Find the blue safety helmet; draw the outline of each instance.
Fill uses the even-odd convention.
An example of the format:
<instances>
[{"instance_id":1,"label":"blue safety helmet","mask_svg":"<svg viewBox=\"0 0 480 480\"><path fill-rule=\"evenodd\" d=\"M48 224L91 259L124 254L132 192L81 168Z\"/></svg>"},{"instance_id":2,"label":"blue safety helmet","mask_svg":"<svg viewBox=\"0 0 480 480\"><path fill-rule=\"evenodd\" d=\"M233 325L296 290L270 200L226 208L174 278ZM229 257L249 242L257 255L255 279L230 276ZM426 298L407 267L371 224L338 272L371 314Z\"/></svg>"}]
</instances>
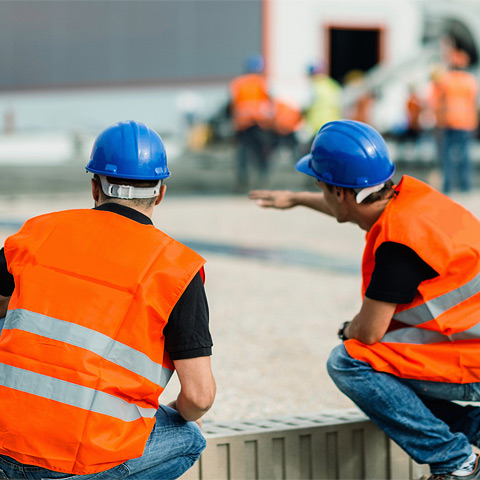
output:
<instances>
[{"instance_id":1,"label":"blue safety helmet","mask_svg":"<svg viewBox=\"0 0 480 480\"><path fill-rule=\"evenodd\" d=\"M308 65L307 70L308 75L311 76L317 75L321 74L326 73L326 67L324 62L323 61L319 61L319 62Z\"/></svg>"},{"instance_id":2,"label":"blue safety helmet","mask_svg":"<svg viewBox=\"0 0 480 480\"><path fill-rule=\"evenodd\" d=\"M118 123L103 131L97 138L94 143L89 163L86 167L87 171L101 175L125 179L148 180L161 180L169 177L170 173L167 166L166 152L164 144L160 136L154 131L142 123L133 121L127 121Z\"/></svg>"},{"instance_id":3,"label":"blue safety helmet","mask_svg":"<svg viewBox=\"0 0 480 480\"><path fill-rule=\"evenodd\" d=\"M245 71L248 73L262 73L264 70L264 61L263 56L259 54L249 56L246 60L245 65Z\"/></svg>"},{"instance_id":4,"label":"blue safety helmet","mask_svg":"<svg viewBox=\"0 0 480 480\"><path fill-rule=\"evenodd\" d=\"M349 120L339 120L326 123L318 132L313 142L310 153L299 160L296 164L296 170L311 176L325 183L342 187L357 188L364 188L378 185L385 182L393 176L395 167L389 156L386 144L381 135L373 128L365 123Z\"/></svg>"}]
</instances>

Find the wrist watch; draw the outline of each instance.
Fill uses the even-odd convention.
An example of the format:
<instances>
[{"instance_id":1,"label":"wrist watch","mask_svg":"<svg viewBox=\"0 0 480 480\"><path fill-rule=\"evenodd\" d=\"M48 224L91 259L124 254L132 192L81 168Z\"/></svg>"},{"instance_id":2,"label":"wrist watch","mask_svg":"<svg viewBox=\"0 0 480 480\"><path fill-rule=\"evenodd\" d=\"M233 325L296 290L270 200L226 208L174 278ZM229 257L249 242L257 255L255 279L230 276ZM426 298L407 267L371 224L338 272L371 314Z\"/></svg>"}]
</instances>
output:
<instances>
[{"instance_id":1,"label":"wrist watch","mask_svg":"<svg viewBox=\"0 0 480 480\"><path fill-rule=\"evenodd\" d=\"M337 334L339 339L343 341L347 340L348 338L345 334L345 330L347 327L351 322L349 321L345 321L340 327Z\"/></svg>"}]
</instances>

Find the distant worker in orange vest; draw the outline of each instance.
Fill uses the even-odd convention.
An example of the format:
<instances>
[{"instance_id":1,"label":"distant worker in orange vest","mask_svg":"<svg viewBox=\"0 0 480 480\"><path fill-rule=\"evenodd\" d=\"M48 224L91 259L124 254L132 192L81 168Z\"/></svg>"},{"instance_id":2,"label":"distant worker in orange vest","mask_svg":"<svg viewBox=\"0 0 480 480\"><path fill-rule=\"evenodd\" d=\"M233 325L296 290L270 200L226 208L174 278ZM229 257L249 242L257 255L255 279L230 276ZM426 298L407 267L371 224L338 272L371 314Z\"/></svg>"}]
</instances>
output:
<instances>
[{"instance_id":1,"label":"distant worker in orange vest","mask_svg":"<svg viewBox=\"0 0 480 480\"><path fill-rule=\"evenodd\" d=\"M436 148L437 158L441 160L443 149L443 128L441 124L440 101L441 99L441 80L446 71L443 64L438 64L433 67L430 73L430 81L428 82L425 100L425 108L423 116L423 120L426 127L432 135Z\"/></svg>"},{"instance_id":2,"label":"distant worker in orange vest","mask_svg":"<svg viewBox=\"0 0 480 480\"><path fill-rule=\"evenodd\" d=\"M416 85L412 84L408 86L408 93L405 105L405 110L406 122L405 129L402 133L399 139L399 143L403 148L399 149L400 153L397 155L403 155L404 159L408 158L406 153L407 151L406 146L409 145L413 148L413 159L416 160L420 137L423 131L422 122L422 114L424 113L425 107L423 100L418 94Z\"/></svg>"},{"instance_id":3,"label":"distant worker in orange vest","mask_svg":"<svg viewBox=\"0 0 480 480\"><path fill-rule=\"evenodd\" d=\"M472 188L473 168L470 149L472 140L478 125L478 81L474 75L466 71L470 61L468 54L461 50L453 50L450 55L450 68L442 77L439 84L440 91L438 109L439 118L438 119L439 125L443 132L442 148L443 192L448 193L457 187L463 192L467 192Z\"/></svg>"},{"instance_id":4,"label":"distant worker in orange vest","mask_svg":"<svg viewBox=\"0 0 480 480\"><path fill-rule=\"evenodd\" d=\"M285 147L295 162L297 158L300 145L297 134L303 124L303 117L300 109L298 108L290 101L277 98L273 100L273 105L274 117L272 121L271 131L272 145L273 149Z\"/></svg>"},{"instance_id":5,"label":"distant worker in orange vest","mask_svg":"<svg viewBox=\"0 0 480 480\"><path fill-rule=\"evenodd\" d=\"M460 205L427 184L410 176L403 176L395 186L392 180L395 170L384 140L376 130L360 121L342 120L325 124L316 136L310 153L297 162L296 170L314 177L322 192L254 191L249 194L260 206L281 209L304 206L334 217L340 223L351 222L366 231L366 240L362 264L362 305L353 319L341 325L337 335L343 342L332 351L327 364L329 374L340 390L344 393L417 462L430 465L431 480L465 480L480 479L480 458L472 451L472 445L480 446L480 406L460 406L456 401L480 402L480 220Z\"/></svg>"},{"instance_id":6,"label":"distant worker in orange vest","mask_svg":"<svg viewBox=\"0 0 480 480\"><path fill-rule=\"evenodd\" d=\"M151 479L172 479L180 477L198 459L206 444L200 429L201 417L211 407L215 394L215 383L210 366L212 342L208 322L208 307L203 284L205 259L154 227L151 219L154 207L162 201L166 188L162 181L169 176L164 145L159 135L142 123L130 121L110 126L97 137L86 169L93 174L91 185L95 208L60 211L29 219L17 233L6 239L4 248L0 250L0 316L6 316L0 338L0 470L2 478L54 478ZM167 406L160 404L160 396L175 370L182 388L176 400Z\"/></svg>"},{"instance_id":7,"label":"distant worker in orange vest","mask_svg":"<svg viewBox=\"0 0 480 480\"><path fill-rule=\"evenodd\" d=\"M260 55L254 55L246 59L245 74L233 79L230 85L230 107L233 125L238 145L237 155L236 189L240 191L247 191L250 179L249 171L252 165L257 170L258 176L257 182L262 186L267 180L270 167L270 155L272 148L271 130L274 116L274 106L269 93L266 78L264 74L264 58Z\"/></svg>"},{"instance_id":8,"label":"distant worker in orange vest","mask_svg":"<svg viewBox=\"0 0 480 480\"><path fill-rule=\"evenodd\" d=\"M348 119L358 121L369 124L373 123L373 112L375 104L375 94L373 88L368 86L364 71L354 69L348 72L344 78L344 85L345 89L349 89L355 93L355 100L344 106L343 116Z\"/></svg>"}]
</instances>

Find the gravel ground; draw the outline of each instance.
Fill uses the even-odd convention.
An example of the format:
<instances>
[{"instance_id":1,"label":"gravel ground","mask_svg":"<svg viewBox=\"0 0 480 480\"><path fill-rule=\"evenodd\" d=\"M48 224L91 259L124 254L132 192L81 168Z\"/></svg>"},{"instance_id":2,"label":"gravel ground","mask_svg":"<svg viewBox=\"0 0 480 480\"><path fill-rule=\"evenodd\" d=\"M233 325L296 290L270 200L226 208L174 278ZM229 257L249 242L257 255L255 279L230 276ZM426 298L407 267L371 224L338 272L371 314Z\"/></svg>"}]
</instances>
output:
<instances>
[{"instance_id":1,"label":"gravel ground","mask_svg":"<svg viewBox=\"0 0 480 480\"><path fill-rule=\"evenodd\" d=\"M206 289L210 306L211 328L214 339L213 367L218 389L216 402L205 418L209 420L226 421L352 408L351 402L338 391L326 374L325 363L330 351L338 342L336 335L338 325L355 314L360 304L360 277L359 268L365 233L353 225L339 225L332 219L302 208L282 212L261 209L246 198L225 196L167 196L157 209L154 218L156 226L180 241L190 242L199 241L214 248L200 252L206 259ZM0 240L17 230L17 225L31 216L59 209L91 207L92 203L87 193L76 195L49 195L0 197ZM456 198L478 215L480 211L480 193ZM178 393L178 380L174 377L163 396L166 403ZM311 265L303 260L310 256L318 260ZM264 255L273 251L278 255ZM345 263L351 270L342 268Z\"/></svg>"}]
</instances>

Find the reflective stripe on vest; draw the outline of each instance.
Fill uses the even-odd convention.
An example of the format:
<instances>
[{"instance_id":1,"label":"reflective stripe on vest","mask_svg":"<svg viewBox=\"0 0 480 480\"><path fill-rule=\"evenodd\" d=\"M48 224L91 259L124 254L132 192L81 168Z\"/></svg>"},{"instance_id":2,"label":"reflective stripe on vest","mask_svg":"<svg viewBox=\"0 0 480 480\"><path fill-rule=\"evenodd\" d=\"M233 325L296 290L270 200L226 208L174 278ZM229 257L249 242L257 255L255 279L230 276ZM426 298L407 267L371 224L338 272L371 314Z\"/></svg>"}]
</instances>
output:
<instances>
[{"instance_id":1,"label":"reflective stripe on vest","mask_svg":"<svg viewBox=\"0 0 480 480\"><path fill-rule=\"evenodd\" d=\"M475 325L475 326L465 331L448 335L444 335L438 332L419 328L403 328L389 332L383 337L382 342L385 343L403 343L416 344L416 345L467 340L476 340L480 339L480 325Z\"/></svg>"},{"instance_id":2,"label":"reflective stripe on vest","mask_svg":"<svg viewBox=\"0 0 480 480\"><path fill-rule=\"evenodd\" d=\"M173 371L164 367L160 364L154 362L144 354L101 333L83 326L60 320L26 310L18 309L12 311L8 311L4 326L4 330L17 329L83 348L117 365L133 372L164 388L172 376Z\"/></svg>"},{"instance_id":3,"label":"reflective stripe on vest","mask_svg":"<svg viewBox=\"0 0 480 480\"><path fill-rule=\"evenodd\" d=\"M146 408L130 403L110 394L76 384L8 365L0 364L0 385L20 391L42 397L86 410L114 417L125 422L131 422L143 417L148 418L153 418L156 412L156 408Z\"/></svg>"},{"instance_id":4,"label":"reflective stripe on vest","mask_svg":"<svg viewBox=\"0 0 480 480\"><path fill-rule=\"evenodd\" d=\"M408 325L418 325L430 321L462 302L480 292L480 274L479 274L466 284L441 296L428 301L424 304L419 305L415 307L398 313L394 315L394 319Z\"/></svg>"}]
</instances>

